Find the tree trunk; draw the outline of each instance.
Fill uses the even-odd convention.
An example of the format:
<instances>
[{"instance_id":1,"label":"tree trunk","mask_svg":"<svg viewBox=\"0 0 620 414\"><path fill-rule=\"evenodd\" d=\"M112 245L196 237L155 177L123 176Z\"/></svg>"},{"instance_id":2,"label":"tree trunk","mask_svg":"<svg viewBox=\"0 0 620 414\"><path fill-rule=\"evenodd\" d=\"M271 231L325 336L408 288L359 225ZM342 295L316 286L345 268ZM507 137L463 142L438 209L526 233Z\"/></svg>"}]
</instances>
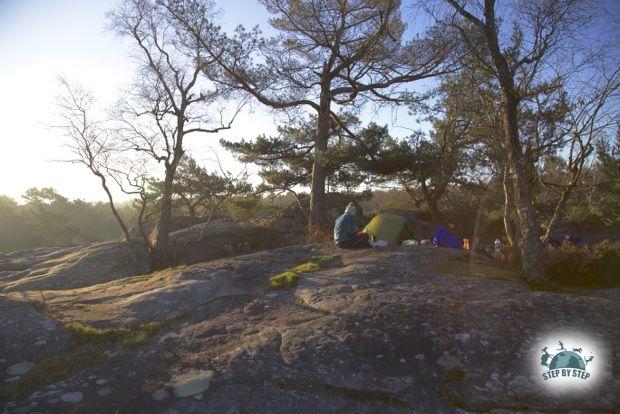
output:
<instances>
[{"instance_id":1,"label":"tree trunk","mask_svg":"<svg viewBox=\"0 0 620 414\"><path fill-rule=\"evenodd\" d=\"M513 173L514 193L520 225L521 241L521 253L522 269L524 276L528 281L537 283L545 280L542 258L542 246L539 238L540 234L540 227L528 184L527 173L522 153L522 147L519 140L518 119L518 100L512 91L504 90L503 117L503 122L509 147L509 159Z\"/></svg>"},{"instance_id":2,"label":"tree trunk","mask_svg":"<svg viewBox=\"0 0 620 414\"><path fill-rule=\"evenodd\" d=\"M102 187L104 190L108 198L110 208L115 218L119 224L124 234L125 238L128 243L131 243L131 237L128 228L120 216L116 208L115 207L112 195L107 185L106 179L104 175L98 172L94 171L95 175L99 177L101 182Z\"/></svg>"},{"instance_id":3,"label":"tree trunk","mask_svg":"<svg viewBox=\"0 0 620 414\"><path fill-rule=\"evenodd\" d=\"M558 221L560 214L564 207L569 197L576 185L576 179L572 179L562 193L560 198L557 203L552 216L547 224L545 232L543 239L543 243L547 242Z\"/></svg>"},{"instance_id":4,"label":"tree trunk","mask_svg":"<svg viewBox=\"0 0 620 414\"><path fill-rule=\"evenodd\" d=\"M510 167L508 161L506 161L503 174L503 182L502 180L504 195L504 201L503 220L505 233L511 248L515 246L515 216L514 191L514 186L510 177Z\"/></svg>"},{"instance_id":5,"label":"tree trunk","mask_svg":"<svg viewBox=\"0 0 620 414\"><path fill-rule=\"evenodd\" d=\"M172 187L174 175L174 169L173 165L167 165L166 170L161 206L160 219L156 225L157 231L155 238L153 249L157 259L163 263L170 261L169 252L169 248L168 244L172 205Z\"/></svg>"},{"instance_id":6,"label":"tree trunk","mask_svg":"<svg viewBox=\"0 0 620 414\"><path fill-rule=\"evenodd\" d=\"M536 283L545 280L542 258L542 245L539 238L540 230L537 214L534 208L521 144L519 137L518 112L520 99L514 83L514 75L500 47L495 16L495 0L484 0L484 7L485 22L483 28L485 38L496 70L496 74L503 94L502 117L508 148L509 159L513 174L514 193L521 234L521 251L522 271L526 280Z\"/></svg>"},{"instance_id":7,"label":"tree trunk","mask_svg":"<svg viewBox=\"0 0 620 414\"><path fill-rule=\"evenodd\" d=\"M443 221L443 217L438 208L437 203L435 200L431 200L427 202L429 213L433 222L436 226L438 226L442 225Z\"/></svg>"},{"instance_id":8,"label":"tree trunk","mask_svg":"<svg viewBox=\"0 0 620 414\"><path fill-rule=\"evenodd\" d=\"M309 234L313 234L316 231L322 231L327 227L326 216L326 207L325 202L326 198L325 185L327 173L325 165L325 153L327 147L330 129L330 108L329 85L324 82L321 90L320 105L315 141L310 203L309 226Z\"/></svg>"},{"instance_id":9,"label":"tree trunk","mask_svg":"<svg viewBox=\"0 0 620 414\"><path fill-rule=\"evenodd\" d=\"M421 183L421 188L425 201L427 205L428 211L435 226L439 226L443 224L443 219L442 215L439 210L438 206L438 202L436 198L431 195L425 182L423 180Z\"/></svg>"},{"instance_id":10,"label":"tree trunk","mask_svg":"<svg viewBox=\"0 0 620 414\"><path fill-rule=\"evenodd\" d=\"M115 218L119 224L123 232L128 245L129 252L133 260L136 265L138 272L142 273L146 273L150 272L150 263L147 263L147 269L140 268L140 260L137 258L140 252L136 252L134 248L135 247L127 226L122 219L115 206L111 192L109 189L105 176L101 173L93 170L94 174L100 179L102 188L103 188L107 196L109 201L109 205L113 214Z\"/></svg>"}]
</instances>

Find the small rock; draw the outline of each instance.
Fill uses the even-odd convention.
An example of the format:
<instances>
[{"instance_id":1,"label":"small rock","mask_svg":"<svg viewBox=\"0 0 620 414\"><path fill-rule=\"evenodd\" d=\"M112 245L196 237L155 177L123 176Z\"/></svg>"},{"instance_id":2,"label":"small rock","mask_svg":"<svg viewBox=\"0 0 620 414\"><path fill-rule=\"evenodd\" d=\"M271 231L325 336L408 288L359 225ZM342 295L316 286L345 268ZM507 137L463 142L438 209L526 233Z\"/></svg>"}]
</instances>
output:
<instances>
[{"instance_id":1,"label":"small rock","mask_svg":"<svg viewBox=\"0 0 620 414\"><path fill-rule=\"evenodd\" d=\"M31 371L35 364L30 362L20 362L22 363L15 364L6 369L7 374L12 376L23 375Z\"/></svg>"},{"instance_id":2,"label":"small rock","mask_svg":"<svg viewBox=\"0 0 620 414\"><path fill-rule=\"evenodd\" d=\"M462 365L460 359L445 352L444 353L437 361L438 364L443 367L447 369L459 368L463 366Z\"/></svg>"},{"instance_id":3,"label":"small rock","mask_svg":"<svg viewBox=\"0 0 620 414\"><path fill-rule=\"evenodd\" d=\"M203 395L204 394L200 393L193 396L193 398L197 400L201 400L203 399Z\"/></svg>"},{"instance_id":4,"label":"small rock","mask_svg":"<svg viewBox=\"0 0 620 414\"><path fill-rule=\"evenodd\" d=\"M103 396L111 394L113 390L111 387L106 387L102 388L97 391L98 395Z\"/></svg>"},{"instance_id":5,"label":"small rock","mask_svg":"<svg viewBox=\"0 0 620 414\"><path fill-rule=\"evenodd\" d=\"M162 401L169 397L171 395L165 390L163 388L152 393L151 396L155 401Z\"/></svg>"},{"instance_id":6,"label":"small rock","mask_svg":"<svg viewBox=\"0 0 620 414\"><path fill-rule=\"evenodd\" d=\"M32 400L38 398L42 396L42 392L40 391L35 391L29 398L29 400Z\"/></svg>"},{"instance_id":7,"label":"small rock","mask_svg":"<svg viewBox=\"0 0 620 414\"><path fill-rule=\"evenodd\" d=\"M48 343L47 342L46 340L39 340L34 343L35 346L42 346Z\"/></svg>"},{"instance_id":8,"label":"small rock","mask_svg":"<svg viewBox=\"0 0 620 414\"><path fill-rule=\"evenodd\" d=\"M11 377L6 380L6 382L10 383L14 383L20 380L21 376L13 376L15 377Z\"/></svg>"},{"instance_id":9,"label":"small rock","mask_svg":"<svg viewBox=\"0 0 620 414\"><path fill-rule=\"evenodd\" d=\"M407 361L403 358L401 358L400 361L400 363L404 363Z\"/></svg>"},{"instance_id":10,"label":"small rock","mask_svg":"<svg viewBox=\"0 0 620 414\"><path fill-rule=\"evenodd\" d=\"M485 347L489 344L489 341L484 340L480 340L480 344Z\"/></svg>"},{"instance_id":11,"label":"small rock","mask_svg":"<svg viewBox=\"0 0 620 414\"><path fill-rule=\"evenodd\" d=\"M53 398L58 397L61 392L60 390L49 390L47 391L42 393L36 397L41 399L45 398Z\"/></svg>"},{"instance_id":12,"label":"small rock","mask_svg":"<svg viewBox=\"0 0 620 414\"><path fill-rule=\"evenodd\" d=\"M213 377L213 371L209 370L197 370L193 369L180 374L174 375L171 380L172 389L175 396L180 398L195 395L201 393L209 388L211 378Z\"/></svg>"},{"instance_id":13,"label":"small rock","mask_svg":"<svg viewBox=\"0 0 620 414\"><path fill-rule=\"evenodd\" d=\"M114 351L108 351L110 350L104 352L106 353L104 353L108 358L112 358L116 356L117 354L118 356L118 352Z\"/></svg>"},{"instance_id":14,"label":"small rock","mask_svg":"<svg viewBox=\"0 0 620 414\"><path fill-rule=\"evenodd\" d=\"M425 355L421 353L417 354L415 356L416 361L417 360L423 360L425 359Z\"/></svg>"},{"instance_id":15,"label":"small rock","mask_svg":"<svg viewBox=\"0 0 620 414\"><path fill-rule=\"evenodd\" d=\"M66 402L77 403L81 401L83 397L83 393L81 392L70 392L72 393L67 393L63 394L60 398L60 400Z\"/></svg>"},{"instance_id":16,"label":"small rock","mask_svg":"<svg viewBox=\"0 0 620 414\"><path fill-rule=\"evenodd\" d=\"M384 355L383 354L379 354L375 357L378 359L383 359L384 357Z\"/></svg>"},{"instance_id":17,"label":"small rock","mask_svg":"<svg viewBox=\"0 0 620 414\"><path fill-rule=\"evenodd\" d=\"M108 380L104 379L98 379L96 382L96 384L100 385L104 385L108 383Z\"/></svg>"},{"instance_id":18,"label":"small rock","mask_svg":"<svg viewBox=\"0 0 620 414\"><path fill-rule=\"evenodd\" d=\"M55 323L51 320L49 319L47 319L44 321L39 322L39 325L48 331L52 331L57 329L57 327Z\"/></svg>"},{"instance_id":19,"label":"small rock","mask_svg":"<svg viewBox=\"0 0 620 414\"><path fill-rule=\"evenodd\" d=\"M468 333L460 333L454 335L455 339L459 340L461 342L467 342L470 338L471 335Z\"/></svg>"}]
</instances>

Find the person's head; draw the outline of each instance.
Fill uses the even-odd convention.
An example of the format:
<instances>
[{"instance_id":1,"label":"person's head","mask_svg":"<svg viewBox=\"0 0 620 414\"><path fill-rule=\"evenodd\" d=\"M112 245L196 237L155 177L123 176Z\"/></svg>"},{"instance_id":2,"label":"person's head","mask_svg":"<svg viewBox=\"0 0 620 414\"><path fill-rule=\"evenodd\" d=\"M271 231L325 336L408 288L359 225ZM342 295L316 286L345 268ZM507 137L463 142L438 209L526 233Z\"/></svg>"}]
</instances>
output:
<instances>
[{"instance_id":1,"label":"person's head","mask_svg":"<svg viewBox=\"0 0 620 414\"><path fill-rule=\"evenodd\" d=\"M345 213L348 213L354 215L356 214L356 207L354 203L352 202L348 204L345 210Z\"/></svg>"}]
</instances>

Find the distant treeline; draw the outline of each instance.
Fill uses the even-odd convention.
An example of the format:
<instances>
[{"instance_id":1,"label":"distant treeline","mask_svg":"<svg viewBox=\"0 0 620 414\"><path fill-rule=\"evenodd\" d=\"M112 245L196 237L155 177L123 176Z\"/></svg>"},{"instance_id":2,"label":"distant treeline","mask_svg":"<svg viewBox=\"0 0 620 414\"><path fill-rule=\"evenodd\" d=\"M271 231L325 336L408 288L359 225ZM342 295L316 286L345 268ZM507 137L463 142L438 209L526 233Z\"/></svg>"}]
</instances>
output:
<instances>
[{"instance_id":1,"label":"distant treeline","mask_svg":"<svg viewBox=\"0 0 620 414\"><path fill-rule=\"evenodd\" d=\"M22 197L25 204L19 204L10 197L0 195L0 252L42 246L54 246L73 245L78 243L117 239L121 237L121 231L111 212L108 204L103 202L86 202L78 199L71 201L59 194L53 188L31 188ZM134 215L134 210L130 203L119 206L121 215L130 219Z\"/></svg>"}]
</instances>

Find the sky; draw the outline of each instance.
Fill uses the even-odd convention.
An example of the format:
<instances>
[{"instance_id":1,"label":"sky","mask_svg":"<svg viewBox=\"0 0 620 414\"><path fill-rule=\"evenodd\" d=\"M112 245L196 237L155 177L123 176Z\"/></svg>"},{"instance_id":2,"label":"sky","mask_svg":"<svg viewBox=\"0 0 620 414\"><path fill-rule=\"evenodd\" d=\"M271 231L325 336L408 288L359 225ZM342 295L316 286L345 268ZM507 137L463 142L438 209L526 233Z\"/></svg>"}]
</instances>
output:
<instances>
[{"instance_id":1,"label":"sky","mask_svg":"<svg viewBox=\"0 0 620 414\"><path fill-rule=\"evenodd\" d=\"M112 104L119 96L119 89L132 80L134 69L130 59L131 44L107 31L105 14L117 4L117 0L0 0L0 109L0 147L2 151L0 166L0 193L21 202L21 195L30 187L52 187L67 198L91 201L105 200L105 196L95 178L83 166L61 162L71 157L65 145L66 140L57 129L52 128L57 119L56 99L59 93L58 76L63 76L73 83L77 83L92 93L101 107ZM217 151L219 157L226 168L234 173L243 170L243 166L217 144L220 138L235 140L242 138L253 139L260 133L270 134L276 131L274 113L255 104L236 119L232 129L216 135L193 135L186 142L187 151L210 170L215 170L213 150ZM258 2L246 0L240 1L216 0L223 12L220 23L228 31L239 24L267 29L268 14ZM384 111L378 114L371 113L368 120L376 120L383 124L392 123L393 115ZM254 182L258 182L256 166L246 166Z\"/></svg>"},{"instance_id":2,"label":"sky","mask_svg":"<svg viewBox=\"0 0 620 414\"><path fill-rule=\"evenodd\" d=\"M130 58L131 44L126 40L119 39L106 29L106 12L114 7L118 0L0 0L0 131L0 195L7 195L19 201L23 193L30 187L52 187L69 199L78 198L89 201L105 200L105 196L95 178L82 166L60 162L70 158L65 139L57 129L50 128L57 120L56 98L60 91L57 77L61 75L91 91L102 108L113 104L120 95L119 90L133 79L135 69ZM235 173L246 167L254 183L258 182L256 166L243 166L217 144L220 138L236 140L243 138L252 139L259 134L273 134L276 130L276 121L274 113L254 103L251 110L246 109L236 120L231 130L215 135L195 135L186 140L186 151L210 170L216 169L213 160L214 149L227 169ZM239 24L250 26L258 25L268 30L267 13L256 0L216 0L217 5L224 11L219 21L225 30L230 30ZM409 128L419 128L403 107L396 112L390 110L376 111L369 109L363 115L363 121L389 125L392 135L403 136L410 132ZM604 0L617 17L620 0Z\"/></svg>"}]
</instances>

